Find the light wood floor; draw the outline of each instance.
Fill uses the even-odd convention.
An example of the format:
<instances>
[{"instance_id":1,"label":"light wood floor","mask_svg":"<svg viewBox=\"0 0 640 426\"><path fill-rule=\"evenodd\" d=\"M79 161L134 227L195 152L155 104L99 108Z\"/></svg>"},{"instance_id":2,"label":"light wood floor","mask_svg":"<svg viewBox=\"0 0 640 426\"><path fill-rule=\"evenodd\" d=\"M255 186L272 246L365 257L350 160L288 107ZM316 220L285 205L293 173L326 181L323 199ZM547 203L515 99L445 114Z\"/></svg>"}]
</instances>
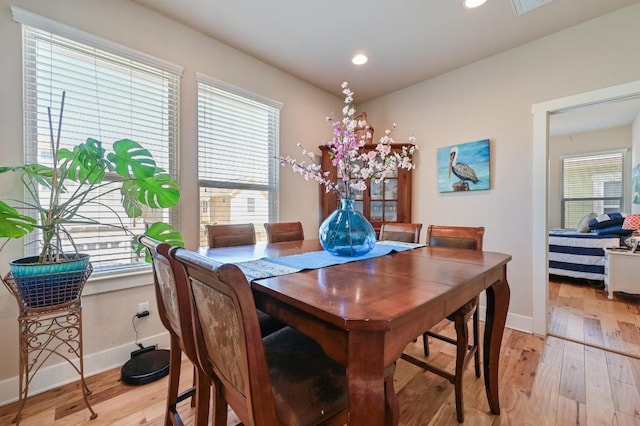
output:
<instances>
[{"instance_id":1,"label":"light wood floor","mask_svg":"<svg viewBox=\"0 0 640 426\"><path fill-rule=\"evenodd\" d=\"M615 292L613 301L607 298L608 293L602 289L595 288L586 283L554 277L549 283L549 333L598 347L627 354L631 356L640 357L640 296L629 295Z\"/></svg>"},{"instance_id":2,"label":"light wood floor","mask_svg":"<svg viewBox=\"0 0 640 426\"><path fill-rule=\"evenodd\" d=\"M640 425L640 360L553 337L546 339L507 329L503 341L500 368L500 398L502 412L500 416L490 415L484 390L483 378L475 379L471 365L465 373L465 425ZM119 383L119 368L88 378L88 384L93 393L90 398L98 416L95 420L89 421L89 412L84 406L78 384L71 384L30 398L24 408L21 424L25 426L118 425L162 425L167 378L143 386L133 387ZM400 425L456 425L453 386L440 377L422 371L403 361L398 361L395 384L400 404ZM443 365L452 366L454 361L453 346L432 340L432 361L436 360ZM0 425L9 425L15 414L16 404L0 407ZM186 388L191 382L191 368L186 360L183 364L183 383ZM192 410L187 402L183 402L180 409L188 424L192 424ZM421 350L421 340L406 347L408 352L419 354ZM453 329L445 322L438 328L452 336ZM231 413L229 419L229 425L237 423L237 418Z\"/></svg>"}]
</instances>

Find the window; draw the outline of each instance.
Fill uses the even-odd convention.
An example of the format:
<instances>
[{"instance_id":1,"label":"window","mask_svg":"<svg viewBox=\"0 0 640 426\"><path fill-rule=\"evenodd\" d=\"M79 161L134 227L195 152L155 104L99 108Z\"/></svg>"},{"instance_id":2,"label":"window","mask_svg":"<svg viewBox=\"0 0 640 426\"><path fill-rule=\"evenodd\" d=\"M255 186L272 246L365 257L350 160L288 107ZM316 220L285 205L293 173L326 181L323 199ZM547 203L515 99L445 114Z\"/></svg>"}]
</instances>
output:
<instances>
[{"instance_id":1,"label":"window","mask_svg":"<svg viewBox=\"0 0 640 426\"><path fill-rule=\"evenodd\" d=\"M176 158L177 152L180 68L19 9L13 8L14 19L23 24L25 161L51 165L50 143L47 108L51 108L55 129L57 132L60 101L63 90L66 94L61 130L61 145L71 147L91 137L101 141L105 148L117 140L128 138L140 143L151 152L158 164L176 178L178 174ZM92 263L97 272L145 265L131 250L131 236L109 227L83 225L72 228L71 235L80 252L90 253ZM142 217L129 220L125 225L135 234L143 233L146 224L161 220L178 226L178 209L169 211L147 211ZM86 205L85 215L105 223L118 220L112 209L121 210L119 196L114 194L113 202L102 205ZM27 244L27 255L37 254L39 244ZM126 219L125 211L120 211L120 216Z\"/></svg>"},{"instance_id":2,"label":"window","mask_svg":"<svg viewBox=\"0 0 640 426\"><path fill-rule=\"evenodd\" d=\"M200 245L208 245L204 224L254 223L258 240L266 240L263 223L277 220L278 172L279 114L281 107L279 103L198 74L198 174L201 210L200 223Z\"/></svg>"},{"instance_id":3,"label":"window","mask_svg":"<svg viewBox=\"0 0 640 426\"><path fill-rule=\"evenodd\" d=\"M585 215L592 212L599 214L622 210L624 201L623 169L624 161L623 152L611 152L562 158L562 179L563 183L562 202L562 227L568 228L575 227L580 219Z\"/></svg>"}]
</instances>

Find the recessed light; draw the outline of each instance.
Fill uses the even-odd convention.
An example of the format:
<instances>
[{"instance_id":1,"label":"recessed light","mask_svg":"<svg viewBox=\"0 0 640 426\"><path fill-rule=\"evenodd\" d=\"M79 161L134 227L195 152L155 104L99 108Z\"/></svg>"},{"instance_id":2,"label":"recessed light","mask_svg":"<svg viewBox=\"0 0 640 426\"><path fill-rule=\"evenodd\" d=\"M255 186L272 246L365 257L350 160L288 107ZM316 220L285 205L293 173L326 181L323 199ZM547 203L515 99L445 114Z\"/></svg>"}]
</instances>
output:
<instances>
[{"instance_id":1,"label":"recessed light","mask_svg":"<svg viewBox=\"0 0 640 426\"><path fill-rule=\"evenodd\" d=\"M464 6L467 8L475 8L480 6L487 2L487 0L464 0Z\"/></svg>"},{"instance_id":2,"label":"recessed light","mask_svg":"<svg viewBox=\"0 0 640 426\"><path fill-rule=\"evenodd\" d=\"M359 55L355 55L352 59L352 63L356 65L362 65L368 62L368 58L366 55L362 54L357 54Z\"/></svg>"}]
</instances>

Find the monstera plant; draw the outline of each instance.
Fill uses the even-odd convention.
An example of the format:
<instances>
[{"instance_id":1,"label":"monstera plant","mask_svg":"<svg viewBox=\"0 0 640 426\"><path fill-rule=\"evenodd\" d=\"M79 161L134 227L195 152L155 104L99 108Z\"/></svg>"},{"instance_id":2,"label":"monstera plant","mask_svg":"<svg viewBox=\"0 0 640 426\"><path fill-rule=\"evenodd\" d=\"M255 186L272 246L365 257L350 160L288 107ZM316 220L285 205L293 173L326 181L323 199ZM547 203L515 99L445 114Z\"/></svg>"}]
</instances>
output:
<instances>
[{"instance_id":1,"label":"monstera plant","mask_svg":"<svg viewBox=\"0 0 640 426\"><path fill-rule=\"evenodd\" d=\"M38 239L41 243L40 255L11 261L11 268L14 275L35 275L30 271L15 271L16 264L21 268L35 264L46 265L75 262L82 258L83 265L88 266L88 256L78 253L70 228L74 226L100 225L121 230L126 233L131 234L112 204L113 193L118 191L124 212L131 218L141 217L145 208L160 209L174 206L178 203L180 196L178 184L168 173L157 165L151 153L137 142L127 139L114 142L110 151L105 150L100 141L90 138L70 149L60 147L60 132L55 140L50 117L52 165L28 164L13 166L0 166L0 173L18 173L28 196L24 200L0 201L0 238L8 238L0 247L4 247L10 239L23 237L33 232L40 232ZM177 245L183 245L181 235L170 225L160 221L148 226L144 233L155 239ZM98 206L113 213L119 219L114 223L102 223L84 213L83 206ZM132 239L132 250L135 239L135 235L130 235ZM64 106L63 94L60 117Z\"/></svg>"}]
</instances>

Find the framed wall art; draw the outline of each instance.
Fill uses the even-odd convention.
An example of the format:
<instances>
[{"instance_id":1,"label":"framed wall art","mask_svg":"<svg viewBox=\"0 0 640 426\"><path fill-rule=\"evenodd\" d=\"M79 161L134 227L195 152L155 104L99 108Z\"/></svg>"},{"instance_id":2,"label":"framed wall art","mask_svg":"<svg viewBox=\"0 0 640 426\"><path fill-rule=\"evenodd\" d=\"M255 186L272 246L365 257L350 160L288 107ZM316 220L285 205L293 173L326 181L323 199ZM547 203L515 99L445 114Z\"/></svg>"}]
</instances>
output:
<instances>
[{"instance_id":1,"label":"framed wall art","mask_svg":"<svg viewBox=\"0 0 640 426\"><path fill-rule=\"evenodd\" d=\"M483 139L478 141L438 148L437 155L438 181L438 188L439 192L450 192L484 190L490 189L490 143L489 139Z\"/></svg>"}]
</instances>

